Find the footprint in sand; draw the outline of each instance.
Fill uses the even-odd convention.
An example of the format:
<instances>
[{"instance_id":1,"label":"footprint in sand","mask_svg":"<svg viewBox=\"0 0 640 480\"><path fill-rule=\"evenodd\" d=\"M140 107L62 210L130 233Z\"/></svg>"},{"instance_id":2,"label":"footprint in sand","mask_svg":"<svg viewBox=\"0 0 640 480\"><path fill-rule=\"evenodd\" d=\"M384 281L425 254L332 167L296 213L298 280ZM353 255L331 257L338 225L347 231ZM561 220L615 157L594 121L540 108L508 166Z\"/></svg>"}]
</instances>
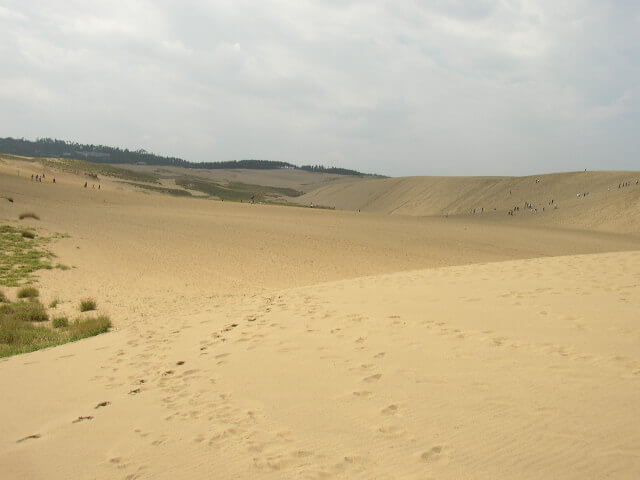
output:
<instances>
[{"instance_id":1,"label":"footprint in sand","mask_svg":"<svg viewBox=\"0 0 640 480\"><path fill-rule=\"evenodd\" d=\"M94 409L99 409L97 408L105 407L111 404L112 403L108 401L105 401L101 402L94 407Z\"/></svg>"},{"instance_id":2,"label":"footprint in sand","mask_svg":"<svg viewBox=\"0 0 640 480\"><path fill-rule=\"evenodd\" d=\"M381 377L383 375L378 373L364 378L363 381L369 383L375 382L379 380Z\"/></svg>"},{"instance_id":3,"label":"footprint in sand","mask_svg":"<svg viewBox=\"0 0 640 480\"><path fill-rule=\"evenodd\" d=\"M89 420L91 420L95 417L91 416L80 416L71 423L78 423L82 421Z\"/></svg>"},{"instance_id":4,"label":"footprint in sand","mask_svg":"<svg viewBox=\"0 0 640 480\"><path fill-rule=\"evenodd\" d=\"M141 392L141 389L139 388L135 389L134 389L130 391L129 392L130 395L135 395Z\"/></svg>"},{"instance_id":5,"label":"footprint in sand","mask_svg":"<svg viewBox=\"0 0 640 480\"><path fill-rule=\"evenodd\" d=\"M443 446L438 445L433 447L429 450L424 452L420 455L420 460L426 463L440 462L445 459L444 450Z\"/></svg>"},{"instance_id":6,"label":"footprint in sand","mask_svg":"<svg viewBox=\"0 0 640 480\"><path fill-rule=\"evenodd\" d=\"M33 434L28 436L27 436L20 439L16 441L16 443L20 443L31 439L37 439L41 438L41 435L39 434Z\"/></svg>"},{"instance_id":7,"label":"footprint in sand","mask_svg":"<svg viewBox=\"0 0 640 480\"><path fill-rule=\"evenodd\" d=\"M361 397L368 397L372 395L373 393L370 391L366 391L354 391L353 394L354 396Z\"/></svg>"},{"instance_id":8,"label":"footprint in sand","mask_svg":"<svg viewBox=\"0 0 640 480\"><path fill-rule=\"evenodd\" d=\"M398 410L398 406L393 404L384 408L381 412L384 415L391 415L396 414Z\"/></svg>"}]
</instances>

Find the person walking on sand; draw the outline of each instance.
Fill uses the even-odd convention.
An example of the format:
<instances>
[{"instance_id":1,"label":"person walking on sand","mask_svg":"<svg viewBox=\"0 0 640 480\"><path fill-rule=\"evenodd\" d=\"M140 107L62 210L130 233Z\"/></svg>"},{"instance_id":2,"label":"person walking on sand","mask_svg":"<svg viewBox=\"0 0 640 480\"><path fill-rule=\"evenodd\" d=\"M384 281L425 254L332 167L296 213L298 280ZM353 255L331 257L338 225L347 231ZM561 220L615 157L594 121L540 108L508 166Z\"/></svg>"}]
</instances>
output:
<instances>
[{"instance_id":1,"label":"person walking on sand","mask_svg":"<svg viewBox=\"0 0 640 480\"><path fill-rule=\"evenodd\" d=\"M87 188L87 183L85 180L84 187L85 188Z\"/></svg>"}]
</instances>

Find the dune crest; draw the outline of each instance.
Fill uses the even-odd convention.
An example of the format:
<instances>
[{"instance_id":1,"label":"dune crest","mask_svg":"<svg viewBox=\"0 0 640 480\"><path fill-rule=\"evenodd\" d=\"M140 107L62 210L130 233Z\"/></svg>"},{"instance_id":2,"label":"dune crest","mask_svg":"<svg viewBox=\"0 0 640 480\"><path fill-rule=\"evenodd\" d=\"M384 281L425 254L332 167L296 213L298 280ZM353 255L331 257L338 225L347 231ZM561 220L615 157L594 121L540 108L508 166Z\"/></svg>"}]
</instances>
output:
<instances>
[{"instance_id":1,"label":"dune crest","mask_svg":"<svg viewBox=\"0 0 640 480\"><path fill-rule=\"evenodd\" d=\"M507 219L515 223L524 221L537 224L623 233L640 234L640 182L640 172L574 172L521 177L416 177L358 180L322 186L296 199L299 203L335 206L341 209L415 216L474 215L504 220L507 212L517 206L521 209L516 216ZM526 207L527 202L535 207L536 213ZM626 183L630 185L623 187L618 187Z\"/></svg>"}]
</instances>

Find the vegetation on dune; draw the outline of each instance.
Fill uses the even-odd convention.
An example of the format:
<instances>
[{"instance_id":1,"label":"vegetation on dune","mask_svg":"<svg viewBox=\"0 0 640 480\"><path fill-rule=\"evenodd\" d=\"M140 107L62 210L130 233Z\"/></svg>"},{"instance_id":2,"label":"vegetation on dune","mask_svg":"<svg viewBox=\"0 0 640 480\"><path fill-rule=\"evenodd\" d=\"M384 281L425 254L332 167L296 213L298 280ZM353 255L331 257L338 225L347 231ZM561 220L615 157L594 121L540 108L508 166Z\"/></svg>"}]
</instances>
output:
<instances>
[{"instance_id":1,"label":"vegetation on dune","mask_svg":"<svg viewBox=\"0 0 640 480\"><path fill-rule=\"evenodd\" d=\"M85 319L76 319L69 327L69 341L74 341L107 332L112 326L111 322L108 316L103 315Z\"/></svg>"},{"instance_id":2,"label":"vegetation on dune","mask_svg":"<svg viewBox=\"0 0 640 480\"><path fill-rule=\"evenodd\" d=\"M0 285L9 286L19 286L34 282L33 273L41 269L52 269L50 259L54 257L52 253L44 249L43 245L50 240L46 237L39 237L33 238L22 236L22 230L3 224L0 228Z\"/></svg>"},{"instance_id":3,"label":"vegetation on dune","mask_svg":"<svg viewBox=\"0 0 640 480\"><path fill-rule=\"evenodd\" d=\"M373 176L382 177L377 175L364 174L364 173L349 169L334 167L326 167L322 165L304 165L299 167L299 169L312 172L319 173L325 173L342 175L361 176Z\"/></svg>"},{"instance_id":4,"label":"vegetation on dune","mask_svg":"<svg viewBox=\"0 0 640 480\"><path fill-rule=\"evenodd\" d=\"M70 158L37 158L45 166L78 175L85 175L99 182L100 176L107 177L112 177L127 180L143 182L158 183L158 176L148 173L138 172L127 169L99 163L95 163L90 161Z\"/></svg>"},{"instance_id":5,"label":"vegetation on dune","mask_svg":"<svg viewBox=\"0 0 640 480\"><path fill-rule=\"evenodd\" d=\"M10 356L62 344L106 332L111 326L111 320L105 316L77 319L72 323L64 316L54 318L49 326L49 315L44 305L38 300L39 291L31 286L24 286L15 293L18 300L12 302L0 290L0 357ZM33 272L43 268L52 269L49 259L54 255L41 247L51 238L23 236L23 231L8 225L1 225L0 230L0 285L17 286L33 282ZM95 310L97 305L95 299L86 299L81 302L81 311ZM56 298L50 302L49 307L55 309L60 301ZM65 235L54 235L58 237Z\"/></svg>"},{"instance_id":6,"label":"vegetation on dune","mask_svg":"<svg viewBox=\"0 0 640 480\"><path fill-rule=\"evenodd\" d=\"M165 187L161 187L152 185L136 183L132 182L122 182L135 187L152 191L159 193L167 194L177 196L192 197L191 193L185 190L180 189L176 189Z\"/></svg>"},{"instance_id":7,"label":"vegetation on dune","mask_svg":"<svg viewBox=\"0 0 640 480\"><path fill-rule=\"evenodd\" d=\"M180 178L175 180L177 184L185 188L199 191L222 200L237 201L251 201L252 197L254 201L264 201L269 198L273 199L284 196L295 197L303 193L290 188L257 185L238 182L230 182L224 185L195 178Z\"/></svg>"},{"instance_id":8,"label":"vegetation on dune","mask_svg":"<svg viewBox=\"0 0 640 480\"><path fill-rule=\"evenodd\" d=\"M57 317L52 319L52 326L55 328L62 328L67 327L69 326L69 322L67 318L68 317Z\"/></svg>"},{"instance_id":9,"label":"vegetation on dune","mask_svg":"<svg viewBox=\"0 0 640 480\"><path fill-rule=\"evenodd\" d=\"M32 300L14 302L8 305L7 313L11 313L13 317L21 321L28 322L44 322L49 320L49 317L43 305L37 300L30 299Z\"/></svg>"},{"instance_id":10,"label":"vegetation on dune","mask_svg":"<svg viewBox=\"0 0 640 480\"><path fill-rule=\"evenodd\" d=\"M39 296L39 292L36 288L32 287L23 287L18 290L17 294L17 298L23 299L26 298L35 298Z\"/></svg>"},{"instance_id":11,"label":"vegetation on dune","mask_svg":"<svg viewBox=\"0 0 640 480\"><path fill-rule=\"evenodd\" d=\"M106 316L100 316L84 319L78 319L70 323L66 317L53 318L52 327L36 324L48 320L48 316L43 306L39 302L27 301L18 301L13 303L4 303L0 308L0 357L4 357L29 352L70 342L107 332L111 327L111 320Z\"/></svg>"},{"instance_id":12,"label":"vegetation on dune","mask_svg":"<svg viewBox=\"0 0 640 480\"><path fill-rule=\"evenodd\" d=\"M81 312L96 310L97 306L97 303L95 299L91 298L84 298L86 299L82 299L80 303L80 307L79 307Z\"/></svg>"}]
</instances>

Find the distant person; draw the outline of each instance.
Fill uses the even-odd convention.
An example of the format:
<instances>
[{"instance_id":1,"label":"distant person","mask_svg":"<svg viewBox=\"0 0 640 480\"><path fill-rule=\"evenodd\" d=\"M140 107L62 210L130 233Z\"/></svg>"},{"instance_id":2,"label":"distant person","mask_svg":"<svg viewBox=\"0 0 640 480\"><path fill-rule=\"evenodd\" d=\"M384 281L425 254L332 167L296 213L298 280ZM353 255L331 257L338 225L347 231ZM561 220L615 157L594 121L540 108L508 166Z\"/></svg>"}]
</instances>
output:
<instances>
[{"instance_id":1,"label":"distant person","mask_svg":"<svg viewBox=\"0 0 640 480\"><path fill-rule=\"evenodd\" d=\"M87 188L87 183L85 180L84 187L85 188Z\"/></svg>"},{"instance_id":2,"label":"distant person","mask_svg":"<svg viewBox=\"0 0 640 480\"><path fill-rule=\"evenodd\" d=\"M56 181L55 176L53 179L53 182L55 185Z\"/></svg>"}]
</instances>

